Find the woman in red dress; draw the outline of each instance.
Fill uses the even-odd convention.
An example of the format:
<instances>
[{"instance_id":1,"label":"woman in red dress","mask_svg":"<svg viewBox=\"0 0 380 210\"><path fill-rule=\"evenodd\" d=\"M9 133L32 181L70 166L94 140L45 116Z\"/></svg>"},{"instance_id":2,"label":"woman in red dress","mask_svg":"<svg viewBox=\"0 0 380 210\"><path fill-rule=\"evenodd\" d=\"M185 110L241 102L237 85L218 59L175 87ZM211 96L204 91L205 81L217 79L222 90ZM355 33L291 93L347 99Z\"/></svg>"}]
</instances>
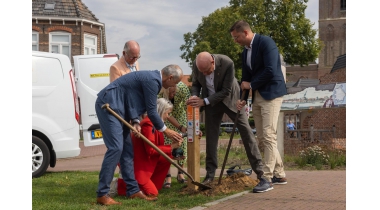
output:
<instances>
[{"instance_id":1,"label":"woman in red dress","mask_svg":"<svg viewBox=\"0 0 380 210\"><path fill-rule=\"evenodd\" d=\"M168 170L169 170L171 163L168 161L153 148L141 139L132 135L132 138L134 150L134 170L135 176L140 188L145 195L157 197L158 196L158 192L162 187ZM141 134L143 135L161 150L170 157L173 158L171 153L173 149L180 147L181 142L174 142L170 145L164 145L164 137L163 133L156 130L147 115L141 122ZM169 116L173 108L172 103L166 99L162 98L157 100L157 111L164 122Z\"/></svg>"}]
</instances>

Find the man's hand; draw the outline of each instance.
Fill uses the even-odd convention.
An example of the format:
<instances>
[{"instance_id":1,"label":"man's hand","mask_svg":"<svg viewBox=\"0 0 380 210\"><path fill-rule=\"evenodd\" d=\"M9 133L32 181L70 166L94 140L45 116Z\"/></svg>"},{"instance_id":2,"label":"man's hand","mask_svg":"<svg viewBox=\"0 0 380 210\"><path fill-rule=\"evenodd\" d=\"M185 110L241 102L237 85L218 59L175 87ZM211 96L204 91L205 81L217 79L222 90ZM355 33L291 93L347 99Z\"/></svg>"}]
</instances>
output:
<instances>
[{"instance_id":1,"label":"man's hand","mask_svg":"<svg viewBox=\"0 0 380 210\"><path fill-rule=\"evenodd\" d=\"M250 84L249 82L243 81L241 84L241 89L243 90L247 89L245 90L250 90L251 89Z\"/></svg>"},{"instance_id":2,"label":"man's hand","mask_svg":"<svg viewBox=\"0 0 380 210\"><path fill-rule=\"evenodd\" d=\"M139 132L137 133L134 131L132 131L132 132L136 138L137 137L140 138L141 127L139 123L133 123L133 127Z\"/></svg>"},{"instance_id":3,"label":"man's hand","mask_svg":"<svg viewBox=\"0 0 380 210\"><path fill-rule=\"evenodd\" d=\"M240 101L242 100L239 99L236 104L237 105L237 109L240 111L246 104L246 101L244 100Z\"/></svg>"},{"instance_id":4,"label":"man's hand","mask_svg":"<svg viewBox=\"0 0 380 210\"><path fill-rule=\"evenodd\" d=\"M173 141L175 142L182 143L183 141L182 135L181 134L174 131L168 128L163 132L163 133L169 138Z\"/></svg>"},{"instance_id":5,"label":"man's hand","mask_svg":"<svg viewBox=\"0 0 380 210\"><path fill-rule=\"evenodd\" d=\"M196 96L193 96L189 98L186 102L186 104L194 107L198 107L205 106L204 100Z\"/></svg>"}]
</instances>

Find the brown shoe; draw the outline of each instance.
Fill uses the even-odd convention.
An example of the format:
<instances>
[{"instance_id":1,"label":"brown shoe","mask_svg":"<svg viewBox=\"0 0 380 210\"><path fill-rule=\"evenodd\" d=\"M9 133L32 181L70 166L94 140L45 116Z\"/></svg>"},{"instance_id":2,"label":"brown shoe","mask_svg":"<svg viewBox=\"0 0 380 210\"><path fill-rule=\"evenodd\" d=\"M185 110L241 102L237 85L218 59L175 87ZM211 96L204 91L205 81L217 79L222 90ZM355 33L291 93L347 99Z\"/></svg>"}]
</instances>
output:
<instances>
[{"instance_id":1,"label":"brown shoe","mask_svg":"<svg viewBox=\"0 0 380 210\"><path fill-rule=\"evenodd\" d=\"M150 201L155 201L159 198L155 197L149 197L142 193L142 191L140 191L128 197L131 199L137 198L144 199Z\"/></svg>"},{"instance_id":2,"label":"brown shoe","mask_svg":"<svg viewBox=\"0 0 380 210\"><path fill-rule=\"evenodd\" d=\"M97 198L97 204L109 206L107 205L121 205L121 202L118 202L114 200L107 194L105 195Z\"/></svg>"}]
</instances>

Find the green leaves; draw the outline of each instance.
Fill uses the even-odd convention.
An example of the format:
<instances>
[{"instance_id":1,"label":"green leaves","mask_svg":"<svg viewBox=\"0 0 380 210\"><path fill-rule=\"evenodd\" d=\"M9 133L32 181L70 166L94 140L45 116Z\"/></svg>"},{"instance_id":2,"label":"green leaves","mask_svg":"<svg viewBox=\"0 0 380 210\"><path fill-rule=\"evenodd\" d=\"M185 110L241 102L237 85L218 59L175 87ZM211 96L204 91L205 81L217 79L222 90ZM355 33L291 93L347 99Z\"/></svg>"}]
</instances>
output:
<instances>
[{"instance_id":1,"label":"green leaves","mask_svg":"<svg viewBox=\"0 0 380 210\"><path fill-rule=\"evenodd\" d=\"M201 22L195 32L189 32L183 35L185 43L179 47L183 52L180 57L184 59L191 65L196 56L199 52L206 51L216 54L224 54L230 57L234 62L236 71L235 75L239 80L241 77L241 53L243 48L234 42L230 34L229 29L235 21L243 19L251 24L253 32L264 35L271 36L276 43L280 53L284 56L284 61L291 65L298 64L302 66L306 65L310 62L315 61L321 49L320 42L316 36L317 31L312 29L313 25L305 16L305 12L307 0L230 0L230 6L221 8L216 10L207 17L203 17Z\"/></svg>"}]
</instances>

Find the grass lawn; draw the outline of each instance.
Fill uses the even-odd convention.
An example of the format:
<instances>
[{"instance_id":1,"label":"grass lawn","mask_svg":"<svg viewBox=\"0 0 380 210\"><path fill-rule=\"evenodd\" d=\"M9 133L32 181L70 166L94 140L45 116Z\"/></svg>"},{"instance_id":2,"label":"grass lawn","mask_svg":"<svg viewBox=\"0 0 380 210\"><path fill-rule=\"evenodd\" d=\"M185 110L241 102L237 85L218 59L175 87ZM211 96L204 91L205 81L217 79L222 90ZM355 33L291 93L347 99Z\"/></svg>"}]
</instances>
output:
<instances>
[{"instance_id":1,"label":"grass lawn","mask_svg":"<svg viewBox=\"0 0 380 210\"><path fill-rule=\"evenodd\" d=\"M178 183L176 179L172 177L172 184L170 189L160 189L158 201L153 202L149 202L138 199L131 200L118 196L114 199L123 203L119 206L101 206L96 204L96 192L98 184L98 178L99 172L70 171L72 172L48 172L43 176L38 178L32 179L32 209L52 209L56 210L60 209L75 210L83 209L87 210L90 209L94 210L101 209L125 209L148 210L188 209L220 199L239 192L224 193L220 195L208 196L201 194L191 194L181 193L181 188L186 185ZM332 169L345 170L346 163L345 152L331 153L329 153L329 163L322 166L306 162L298 156L291 156L285 155L284 160L285 170L315 170ZM243 147L231 147L225 169L233 165L238 164L244 169L250 167ZM227 146L220 146L218 150L218 159L219 169L222 166L226 151ZM203 151L200 156L200 167L204 168L205 154ZM235 134L233 139L240 138L240 135ZM230 139L228 134L221 137Z\"/></svg>"},{"instance_id":2,"label":"grass lawn","mask_svg":"<svg viewBox=\"0 0 380 210\"><path fill-rule=\"evenodd\" d=\"M218 196L207 196L199 194L195 195L181 194L181 188L186 185L178 183L176 179L172 179L172 187L169 189L162 189L160 192L158 201L153 202L149 202L138 199L128 199L118 196L114 199L123 203L121 206L101 206L96 204L96 191L98 183L98 176L99 172L48 172L43 176L32 180L32 209L57 209L77 210L82 209L86 210L91 209L125 209L148 210L187 209L220 199L236 193L223 194Z\"/></svg>"}]
</instances>

